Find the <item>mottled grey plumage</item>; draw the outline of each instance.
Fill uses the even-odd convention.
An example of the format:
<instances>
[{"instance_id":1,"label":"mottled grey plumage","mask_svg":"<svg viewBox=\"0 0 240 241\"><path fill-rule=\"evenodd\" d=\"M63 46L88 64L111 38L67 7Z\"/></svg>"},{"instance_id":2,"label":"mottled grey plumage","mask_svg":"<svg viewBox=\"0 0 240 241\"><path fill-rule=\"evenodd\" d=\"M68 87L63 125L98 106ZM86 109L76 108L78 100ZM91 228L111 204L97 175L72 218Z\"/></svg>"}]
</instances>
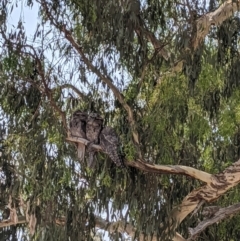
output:
<instances>
[{"instance_id":1,"label":"mottled grey plumage","mask_svg":"<svg viewBox=\"0 0 240 241\"><path fill-rule=\"evenodd\" d=\"M98 144L99 142L99 135L102 129L103 123L103 119L99 114L95 113L90 113L87 120L86 127L86 135L88 140L94 144Z\"/></svg>"},{"instance_id":2,"label":"mottled grey plumage","mask_svg":"<svg viewBox=\"0 0 240 241\"><path fill-rule=\"evenodd\" d=\"M141 5L139 0L130 0L128 1L128 5L127 5L129 10L137 15L141 14L140 13L140 11Z\"/></svg>"},{"instance_id":3,"label":"mottled grey plumage","mask_svg":"<svg viewBox=\"0 0 240 241\"><path fill-rule=\"evenodd\" d=\"M114 129L110 127L106 126L108 127L104 127L100 135L100 144L103 150L118 167L124 167L124 164L122 159L119 153L118 149L120 145L120 141L118 136Z\"/></svg>"},{"instance_id":4,"label":"mottled grey plumage","mask_svg":"<svg viewBox=\"0 0 240 241\"><path fill-rule=\"evenodd\" d=\"M70 123L70 131L72 136L78 137L86 139L86 129L87 113L78 110L73 113ZM84 160L85 152L85 145L81 143L77 143L77 147L78 157L81 161Z\"/></svg>"},{"instance_id":5,"label":"mottled grey plumage","mask_svg":"<svg viewBox=\"0 0 240 241\"><path fill-rule=\"evenodd\" d=\"M87 120L86 127L86 136L90 143L87 149L88 153L89 153L88 166L92 168L94 167L95 163L94 159L95 157L95 152L91 147L92 144L99 144L99 136L103 126L103 119L99 114L95 113L90 113Z\"/></svg>"}]
</instances>

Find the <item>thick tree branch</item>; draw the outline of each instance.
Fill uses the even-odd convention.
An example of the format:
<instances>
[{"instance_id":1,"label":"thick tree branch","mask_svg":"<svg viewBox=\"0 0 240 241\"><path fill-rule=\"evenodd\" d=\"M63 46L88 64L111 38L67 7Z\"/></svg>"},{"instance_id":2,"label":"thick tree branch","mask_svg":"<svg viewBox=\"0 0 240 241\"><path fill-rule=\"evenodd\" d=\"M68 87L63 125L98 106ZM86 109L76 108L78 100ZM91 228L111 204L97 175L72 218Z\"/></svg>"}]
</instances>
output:
<instances>
[{"instance_id":1,"label":"thick tree branch","mask_svg":"<svg viewBox=\"0 0 240 241\"><path fill-rule=\"evenodd\" d=\"M195 237L203 231L209 226L213 224L217 223L231 216L238 214L240 211L240 203L234 205L232 205L228 207L219 209L211 218L207 219L206 219L201 222L194 228L189 228L190 238L187 240L194 240Z\"/></svg>"},{"instance_id":2,"label":"thick tree branch","mask_svg":"<svg viewBox=\"0 0 240 241\"><path fill-rule=\"evenodd\" d=\"M212 175L194 168L180 165L160 165L150 164L142 160L139 159L135 161L129 161L128 160L127 165L135 167L141 170L146 171L151 173L168 174L172 174L183 175L188 176L210 184L212 180Z\"/></svg>"},{"instance_id":3,"label":"thick tree branch","mask_svg":"<svg viewBox=\"0 0 240 241\"><path fill-rule=\"evenodd\" d=\"M216 200L230 189L240 183L240 160L234 163L234 164L227 168L220 174L212 175L212 182L197 189L193 191L183 199L182 203L179 206L172 210L171 218L176 221L176 227L187 217L187 215L194 211L195 208L197 208L199 203L203 200L207 202L212 202Z\"/></svg>"},{"instance_id":4,"label":"thick tree branch","mask_svg":"<svg viewBox=\"0 0 240 241\"><path fill-rule=\"evenodd\" d=\"M219 7L219 8L212 12L210 12L202 16L196 20L196 30L194 38L193 36L192 45L193 49L197 49L197 48L207 35L209 32L212 25L219 26L226 20L234 15L235 12L239 10L240 2L239 0L235 1L229 0L225 2ZM184 60L180 59L175 62L175 63L173 67L171 67L169 71L166 75L170 75L175 74L182 71L183 61ZM158 40L154 39L154 35L149 35L149 40L154 42L156 45ZM162 78L160 78L158 82L159 85Z\"/></svg>"},{"instance_id":5,"label":"thick tree branch","mask_svg":"<svg viewBox=\"0 0 240 241\"><path fill-rule=\"evenodd\" d=\"M125 161L125 164L150 173L165 174L173 174L189 176L204 182L208 184L212 183L212 181L213 175L207 173L196 169L195 168L178 165L156 165L147 163L139 159L138 159L134 161ZM74 137L69 134L69 136L65 139L68 141L80 143L86 145L91 142L87 140L82 138ZM98 151L102 151L102 150L101 146L97 145L92 145L93 148Z\"/></svg>"},{"instance_id":6,"label":"thick tree branch","mask_svg":"<svg viewBox=\"0 0 240 241\"><path fill-rule=\"evenodd\" d=\"M239 160L219 174L211 175L211 183L200 188L196 189L184 198L183 202L171 212L170 216L171 220L173 220L176 222L172 225L171 229L176 229L179 224L186 218L186 216L196 209L200 203L204 201L209 202L215 201L217 199L231 188L235 186L240 183L240 160ZM240 203L232 206L218 210L214 213L211 219L205 220L199 224L196 228L190 230L191 237L190 238L194 237L206 227L236 213L236 212L240 211ZM110 223L100 218L96 217L96 227L106 230L110 232L125 232L130 236L134 237L135 232L135 228L129 224L121 220L114 223ZM24 218L18 217L18 221L13 222L6 220L0 223L0 227L4 227L8 226L13 225L20 222L25 223ZM80 141L83 143L88 144L88 141L84 139L72 137L69 137L68 140L77 142ZM174 241L182 241L186 240L179 234L177 232L173 238ZM148 237L144 237L141 233L139 240L152 240ZM62 225L64 224L64 219L61 219L61 223L56 221L57 224ZM94 145L95 148L100 151L101 147L97 145ZM168 236L169 231L169 225L165 232ZM156 165L157 169L160 169L161 165ZM157 237L153 236L153 240L157 240ZM165 225L161 222L160 227L162 227ZM182 166L179 168L187 168Z\"/></svg>"},{"instance_id":7,"label":"thick tree branch","mask_svg":"<svg viewBox=\"0 0 240 241\"><path fill-rule=\"evenodd\" d=\"M229 0L225 2L218 8L218 9L213 12L208 13L200 17L197 21L197 28L196 35L193 41L193 46L195 50L203 40L205 37L209 32L211 25L215 25L217 26L221 25L224 21L232 16L235 12L239 10L239 5L240 1L235 1Z\"/></svg>"},{"instance_id":8,"label":"thick tree branch","mask_svg":"<svg viewBox=\"0 0 240 241\"><path fill-rule=\"evenodd\" d=\"M94 66L84 53L82 47L78 45L78 44L73 37L71 33L66 27L65 25L58 23L56 23L50 11L50 9L46 2L47 1L41 0L41 3L44 8L46 14L52 25L54 25L58 30L64 34L66 39L70 42L73 47L78 53L88 68L100 78L103 82L107 84L107 86L111 89L115 96L122 105L127 112L128 116L128 120L131 127L134 141L137 144L139 144L139 138L138 134L136 130L136 126L134 118L132 109L130 107L125 101L123 96L114 84L111 78L107 77L103 74L101 72L96 66Z\"/></svg>"}]
</instances>

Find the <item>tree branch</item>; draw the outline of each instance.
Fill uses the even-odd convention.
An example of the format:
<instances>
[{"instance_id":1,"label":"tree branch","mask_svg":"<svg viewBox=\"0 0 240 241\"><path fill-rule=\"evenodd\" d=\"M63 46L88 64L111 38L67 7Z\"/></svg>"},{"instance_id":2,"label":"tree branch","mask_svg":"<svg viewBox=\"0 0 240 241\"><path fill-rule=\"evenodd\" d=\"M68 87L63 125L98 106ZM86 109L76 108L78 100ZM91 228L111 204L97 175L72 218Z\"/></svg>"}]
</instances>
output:
<instances>
[{"instance_id":1,"label":"tree branch","mask_svg":"<svg viewBox=\"0 0 240 241\"><path fill-rule=\"evenodd\" d=\"M228 207L219 209L211 218L207 219L206 219L201 222L194 228L189 228L190 238L187 240L192 240L199 234L209 226L213 224L217 223L231 216L238 214L240 211L240 203L237 204L233 205L232 205Z\"/></svg>"},{"instance_id":2,"label":"tree branch","mask_svg":"<svg viewBox=\"0 0 240 241\"><path fill-rule=\"evenodd\" d=\"M193 41L193 48L196 49L203 40L208 33L212 24L217 26L221 25L224 21L232 16L238 9L239 11L239 5L240 1L235 1L229 0L225 2L218 8L218 9L213 12L208 13L202 16L196 21L197 25L197 28L196 35Z\"/></svg>"},{"instance_id":3,"label":"tree branch","mask_svg":"<svg viewBox=\"0 0 240 241\"><path fill-rule=\"evenodd\" d=\"M135 235L136 229L130 224L124 221L110 222L108 222L100 217L95 217L95 227L108 231L109 233L113 233L117 232L122 233L128 233L126 234L133 238L135 237ZM140 241L156 241L160 240L159 238L155 233L152 237L151 235L147 236L142 233L141 232L137 240ZM175 241L183 241L186 240L182 238L181 235L177 233Z\"/></svg>"},{"instance_id":4,"label":"tree branch","mask_svg":"<svg viewBox=\"0 0 240 241\"><path fill-rule=\"evenodd\" d=\"M202 16L196 20L196 32L194 37L193 38L192 45L193 49L197 49L197 48L207 35L209 32L212 25L220 26L223 22L229 18L234 15L235 12L239 10L239 6L240 2L239 0L233 2L232 0L227 0L229 1L224 2L219 8L212 12L210 12ZM175 74L182 71L183 61L184 60L180 59L175 62L174 66L170 68L169 72L165 75L170 75ZM157 43L154 39L154 35L151 36L152 40L153 41ZM160 84L162 77L158 80L158 84ZM150 36L149 39L151 41Z\"/></svg>"},{"instance_id":5,"label":"tree branch","mask_svg":"<svg viewBox=\"0 0 240 241\"><path fill-rule=\"evenodd\" d=\"M98 216L94 216L95 224L95 228L98 228L109 232L110 234L113 233L119 232L120 233L125 233L134 239L136 230L131 224L121 220L114 222L109 222L102 218ZM29 225L30 221L31 220L27 220L27 218L23 216L19 216L17 222L14 222L9 219L10 220L4 220L0 222L0 228L8 227L11 226L19 224L25 224ZM160 239L158 238L155 233L153 236L145 236L142 232L139 236L138 240L141 241L157 241ZM61 226L65 226L66 224L66 218L65 216L55 219L55 224ZM174 240L177 241L184 241L184 239L182 239L180 234L177 234L177 239ZM31 230L34 231L36 230Z\"/></svg>"},{"instance_id":6,"label":"tree branch","mask_svg":"<svg viewBox=\"0 0 240 241\"><path fill-rule=\"evenodd\" d=\"M69 88L67 89L72 89L77 94L79 98L84 99L86 99L86 96L77 88L71 84L65 83L67 84L64 84L58 87L62 90L63 89Z\"/></svg>"},{"instance_id":7,"label":"tree branch","mask_svg":"<svg viewBox=\"0 0 240 241\"><path fill-rule=\"evenodd\" d=\"M159 52L163 57L166 61L168 61L170 56L169 52L164 48L164 44L159 41L154 34L139 24L135 29L136 33L139 35L143 34L152 44L156 52Z\"/></svg>"},{"instance_id":8,"label":"tree branch","mask_svg":"<svg viewBox=\"0 0 240 241\"><path fill-rule=\"evenodd\" d=\"M82 47L78 45L78 44L73 37L70 31L68 30L67 29L65 25L58 23L55 22L53 17L51 14L49 9L50 9L47 5L46 1L42 0L41 1L42 5L48 18L52 25L54 25L60 32L64 33L65 37L79 54L84 62L88 68L100 78L103 82L107 84L107 86L111 89L115 96L122 105L127 112L128 116L128 120L131 127L134 142L139 145L139 138L138 134L136 130L136 126L134 118L132 109L130 107L125 101L123 96L117 88L113 83L113 81L111 78L107 77L103 74L101 72L96 66L94 66L84 53Z\"/></svg>"},{"instance_id":9,"label":"tree branch","mask_svg":"<svg viewBox=\"0 0 240 241\"><path fill-rule=\"evenodd\" d=\"M191 177L199 180L204 182L208 184L212 183L212 181L213 175L207 173L202 171L200 171L194 168L185 166L177 165L160 165L150 164L143 161L143 160L138 159L134 161L125 161L125 164L147 172L161 174L172 174L183 175ZM74 137L69 133L68 137L66 139L67 141L81 143L85 145L86 145L91 142L87 140L82 138ZM92 145L93 148L98 151L102 151L102 150L101 146L97 145Z\"/></svg>"},{"instance_id":10,"label":"tree branch","mask_svg":"<svg viewBox=\"0 0 240 241\"><path fill-rule=\"evenodd\" d=\"M184 198L182 202L179 206L172 210L172 214L170 215L171 219L176 221L175 228L187 217L187 215L194 211L194 209L198 207L199 203L203 200L207 202L212 202L216 200L230 189L240 183L240 160L237 161L223 171L221 174L212 175L212 182L197 189L193 191Z\"/></svg>"},{"instance_id":11,"label":"tree branch","mask_svg":"<svg viewBox=\"0 0 240 241\"><path fill-rule=\"evenodd\" d=\"M176 221L169 227L164 231L167 235L171 229L175 230L180 223L184 220L186 216L194 210L203 200L207 202L211 202L217 199L231 188L235 186L240 183L240 160L234 163L234 164L227 168L220 174L212 175L211 179L212 181L209 185L205 185L193 191L188 195L184 199L180 205L171 211L170 219ZM215 212L211 218L202 222L195 228L190 230L191 235L190 240L203 230L210 225L220 221L240 211L240 204L239 203L229 207L220 209ZM106 221L99 217L96 217L95 222L96 227L109 231L110 233L115 232L125 232L134 238L136 230L132 225L120 220L119 221L110 223ZM0 223L0 227L4 227L21 223L28 223L28 220L21 216L17 218L17 222L13 222L10 220L5 220ZM185 239L178 233L176 233L172 240L177 241L184 241ZM87 140L79 138L71 137L67 139L76 141L76 139L81 142L87 144L88 142ZM151 240L152 237L146 237L140 233L139 240ZM55 223L62 226L65 223L64 218L60 220ZM152 240L159 240L155 233ZM101 147L96 145L92 145L99 150L101 150ZM164 227L164 223L160 223L160 227Z\"/></svg>"},{"instance_id":12,"label":"tree branch","mask_svg":"<svg viewBox=\"0 0 240 241\"><path fill-rule=\"evenodd\" d=\"M64 113L61 109L62 108L59 108L55 102L52 97L52 91L48 86L46 82L46 77L44 73L44 69L42 65L41 59L39 59L36 49L32 46L28 44L25 44L19 45L19 43L15 43L10 40L2 29L0 29L2 35L4 39L7 43L11 43L11 45L15 45L21 52L27 56L30 56L36 61L37 65L36 67L40 76L41 77L44 88L44 93L45 93L47 97L50 102L51 106L59 113L62 119L63 125L66 130L68 129L67 126L65 111ZM32 51L27 52L22 50L24 48L28 48ZM43 89L38 89L42 91L43 91Z\"/></svg>"},{"instance_id":13,"label":"tree branch","mask_svg":"<svg viewBox=\"0 0 240 241\"><path fill-rule=\"evenodd\" d=\"M0 221L0 228L8 227L11 226L19 224L23 224L27 222L25 217L21 216L19 217L18 218L17 222L15 222L9 219L10 220L6 220Z\"/></svg>"},{"instance_id":14,"label":"tree branch","mask_svg":"<svg viewBox=\"0 0 240 241\"><path fill-rule=\"evenodd\" d=\"M45 76L43 67L40 59L39 59L35 50L32 46L27 46L34 50L35 56L35 60L37 63L37 67L36 65L39 74L41 77L45 92L46 95L49 101L51 106L59 113L62 119L63 125L66 131L67 131L68 128L67 125L65 112L61 110L61 109L56 103L53 99L52 94L52 89L49 88L47 83L46 80L46 76Z\"/></svg>"}]
</instances>

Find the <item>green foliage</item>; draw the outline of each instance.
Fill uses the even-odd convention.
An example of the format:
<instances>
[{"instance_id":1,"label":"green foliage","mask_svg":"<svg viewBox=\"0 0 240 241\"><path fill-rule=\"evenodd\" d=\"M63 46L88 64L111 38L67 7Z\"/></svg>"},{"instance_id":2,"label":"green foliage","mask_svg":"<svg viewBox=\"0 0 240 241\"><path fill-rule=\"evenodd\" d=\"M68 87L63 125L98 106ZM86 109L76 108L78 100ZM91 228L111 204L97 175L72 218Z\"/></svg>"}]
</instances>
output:
<instances>
[{"instance_id":1,"label":"green foliage","mask_svg":"<svg viewBox=\"0 0 240 241\"><path fill-rule=\"evenodd\" d=\"M191 45L195 30L194 21L198 16L206 13L204 4L193 1L189 6L179 5L178 1L155 0L141 1L140 6L138 1L78 0L48 1L47 6L54 19L49 21L43 4L38 5L40 21L33 38L27 37L22 20L15 29L5 23L1 24L0 75L0 123L6 134L1 134L0 145L3 154L0 158L1 170L6 181L0 183L0 211L8 205L10 196L20 215L19 200L20 195L29 206L29 213L37 215L37 208L41 209L34 240L91 240L94 232L94 215L106 214L108 221L123 217L137 228L135 232L150 235L156 232L160 236L163 229L160 224L169 225L168 217L172 208L180 203L187 194L202 184L184 177L148 174L131 167L121 170L116 168L105 154L97 153L97 165L93 170L88 168L85 161L81 163L77 160L75 144L66 142L67 126L64 126L64 118L68 121L72 113L77 109L101 113L105 120L105 125L113 126L122 140L121 152L128 161L134 161L138 153L132 138L132 131L126 111L109 87L93 70L98 70L114 84L128 105L132 110L139 136L141 153L145 161L153 164L174 165L185 165L212 173L218 173L240 158L240 113L239 96L240 65L238 49L239 35L239 17L227 19L222 25L211 30L207 40L194 50ZM239 239L239 220L235 217L216 226L210 227L200 236L201 240L222 240ZM239 191L236 187L219 201L219 205L225 206L239 201ZM72 35L78 45L76 49L67 40L68 34L58 34L65 27ZM173 67L179 61L183 61L183 68L181 72L174 72ZM67 218L63 228L54 224L63 216ZM187 235L187 222L179 227L182 234ZM9 10L12 5L4 0L0 8ZM164 47L169 53L169 59L164 58L161 53ZM35 6L35 1L28 1L27 6ZM96 68L90 68L85 56ZM156 37L159 43L152 44L151 40ZM84 52L84 56L79 55L79 50ZM230 228L234 236L229 237ZM10 13L6 12L8 19Z\"/></svg>"}]
</instances>

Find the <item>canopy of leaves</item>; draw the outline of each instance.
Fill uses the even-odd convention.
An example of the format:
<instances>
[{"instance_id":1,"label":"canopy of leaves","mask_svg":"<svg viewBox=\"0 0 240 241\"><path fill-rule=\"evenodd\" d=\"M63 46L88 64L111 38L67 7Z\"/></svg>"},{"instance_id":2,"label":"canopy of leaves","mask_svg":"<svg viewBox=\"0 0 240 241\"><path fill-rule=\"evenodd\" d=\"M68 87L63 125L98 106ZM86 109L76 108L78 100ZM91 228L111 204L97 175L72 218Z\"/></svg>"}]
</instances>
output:
<instances>
[{"instance_id":1,"label":"canopy of leaves","mask_svg":"<svg viewBox=\"0 0 240 241\"><path fill-rule=\"evenodd\" d=\"M95 170L90 170L77 159L75 144L66 142L68 121L72 113L77 109L98 112L104 117L105 124L113 126L117 131L121 139L123 152L126 160L131 161L140 156L148 163L172 165L178 164L189 166L212 173L218 173L240 157L240 65L239 46L240 20L237 15L227 20L219 27L212 27L205 41L195 48L192 45L196 28L196 19L217 7L219 3L211 1L210 6L204 5L204 1L148 0L68 0L64 1L30 0L24 2L24 7L18 6L19 1L4 1L0 2L0 115L1 119L0 160L1 172L0 193L0 209L3 217L4 211L10 207L16 209L18 217L22 215L21 210L25 210L30 218L36 218L36 224L28 229L35 240L91 240L95 232L94 216L106 215L108 221L124 219L136 227L136 236L141 232L149 236L155 232L164 239L163 229L169 224L168 216L172 207L180 203L185 196L201 184L194 180L180 176L154 175L130 167L123 170L117 169L105 155L100 152L97 156L98 161ZM239 216L209 228L202 234L199 240L239 240ZM22 8L23 13L27 8L38 12L38 22L34 36L29 36L26 31L24 13L13 27L9 22L14 11ZM239 199L238 187L219 200L219 205L225 206ZM192 216L178 228L184 237L187 233L187 227L194 225L198 217ZM139 136L139 147L131 135L135 129ZM131 109L134 121L132 126L127 107ZM183 64L179 72L174 70L179 62ZM5 229L0 234L5 236L9 229ZM112 235L111 239L125 238ZM60 223L64 216L66 222ZM164 223L165 227L160 227L160 223Z\"/></svg>"}]
</instances>

